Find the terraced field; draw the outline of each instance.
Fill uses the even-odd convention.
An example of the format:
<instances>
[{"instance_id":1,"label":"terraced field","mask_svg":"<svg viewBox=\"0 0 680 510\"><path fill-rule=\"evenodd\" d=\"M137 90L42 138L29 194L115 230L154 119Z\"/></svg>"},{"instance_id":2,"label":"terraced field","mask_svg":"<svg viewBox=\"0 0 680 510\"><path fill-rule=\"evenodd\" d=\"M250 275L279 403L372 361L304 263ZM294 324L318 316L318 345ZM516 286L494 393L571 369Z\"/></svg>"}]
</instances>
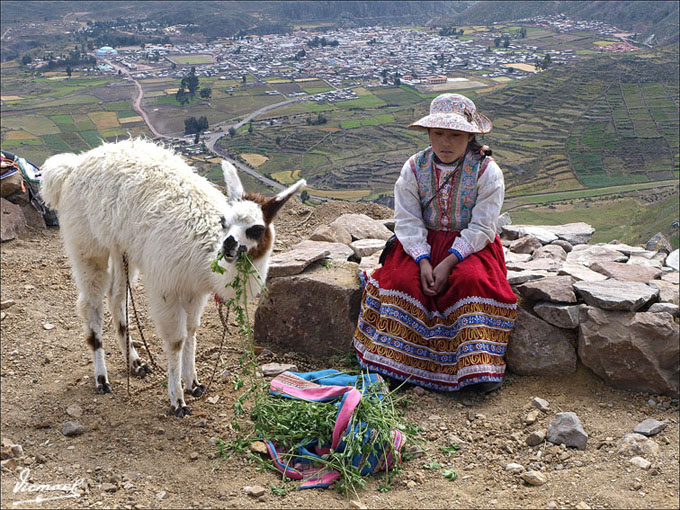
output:
<instances>
[{"instance_id":1,"label":"terraced field","mask_svg":"<svg viewBox=\"0 0 680 510\"><path fill-rule=\"evenodd\" d=\"M64 73L47 73L44 77L36 78L20 70L15 66L3 64L3 95L19 97L19 99L4 100L0 125L2 148L17 153L38 165L42 164L47 157L57 152L81 152L101 144L103 140L111 141L129 135L149 134L142 118L132 110L130 101L134 93L133 85L114 77L83 77L75 75L67 80Z\"/></svg>"},{"instance_id":2,"label":"terraced field","mask_svg":"<svg viewBox=\"0 0 680 510\"><path fill-rule=\"evenodd\" d=\"M491 146L505 173L508 196L545 191L564 191L660 181L677 178L680 173L678 149L678 51L661 50L655 53L600 57L574 65L562 66L521 81L512 81L491 92L465 91L494 121L495 131L479 138ZM408 87L357 88L359 99L328 104L298 103L268 112L266 120L277 119L284 123L273 126L261 124L251 136L245 129L232 139L223 139L222 143L234 153L245 152L264 154L271 159L258 170L270 175L277 172L298 170L316 189L341 190L369 187L372 191L368 198L390 193L402 164L409 155L427 145L427 136L404 129L407 124L427 112L432 95L424 95ZM320 126L309 126L304 122L315 117L322 112L328 122Z\"/></svg>"}]
</instances>

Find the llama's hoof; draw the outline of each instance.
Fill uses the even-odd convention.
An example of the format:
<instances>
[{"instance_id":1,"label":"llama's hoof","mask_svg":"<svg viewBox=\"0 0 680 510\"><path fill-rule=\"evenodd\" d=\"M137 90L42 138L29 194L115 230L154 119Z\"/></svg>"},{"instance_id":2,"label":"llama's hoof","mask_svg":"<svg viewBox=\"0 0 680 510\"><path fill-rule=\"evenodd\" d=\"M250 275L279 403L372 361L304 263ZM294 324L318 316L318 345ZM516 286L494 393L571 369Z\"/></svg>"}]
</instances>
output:
<instances>
[{"instance_id":1,"label":"llama's hoof","mask_svg":"<svg viewBox=\"0 0 680 510\"><path fill-rule=\"evenodd\" d=\"M110 384L103 375L99 375L97 379L97 393L100 394L113 393L112 388Z\"/></svg>"},{"instance_id":2,"label":"llama's hoof","mask_svg":"<svg viewBox=\"0 0 680 510\"><path fill-rule=\"evenodd\" d=\"M202 396L205 392L207 388L207 386L203 384L194 384L194 388L191 391L192 396L198 398Z\"/></svg>"},{"instance_id":3,"label":"llama's hoof","mask_svg":"<svg viewBox=\"0 0 680 510\"><path fill-rule=\"evenodd\" d=\"M191 415L191 411L187 406L179 405L177 407L173 407L172 409L172 413L176 416L182 418L187 415Z\"/></svg>"},{"instance_id":4,"label":"llama's hoof","mask_svg":"<svg viewBox=\"0 0 680 510\"><path fill-rule=\"evenodd\" d=\"M145 363L140 359L138 359L133 362L132 370L132 374L137 377L142 378L147 377L145 376L152 373L151 368Z\"/></svg>"}]
</instances>

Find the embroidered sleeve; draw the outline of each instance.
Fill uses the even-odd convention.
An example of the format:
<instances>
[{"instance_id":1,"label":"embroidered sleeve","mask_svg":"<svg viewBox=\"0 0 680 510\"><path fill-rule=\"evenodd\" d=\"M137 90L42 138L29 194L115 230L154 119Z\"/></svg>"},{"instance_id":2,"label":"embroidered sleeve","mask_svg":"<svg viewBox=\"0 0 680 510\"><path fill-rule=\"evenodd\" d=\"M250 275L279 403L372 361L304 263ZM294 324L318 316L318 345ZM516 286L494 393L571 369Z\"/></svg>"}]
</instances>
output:
<instances>
[{"instance_id":1,"label":"embroidered sleeve","mask_svg":"<svg viewBox=\"0 0 680 510\"><path fill-rule=\"evenodd\" d=\"M417 261L430 256L430 246L427 242L427 230L423 221L420 200L416 178L411 167L411 160L409 159L402 168L400 176L395 185L394 195L395 199L395 233L407 254Z\"/></svg>"},{"instance_id":2,"label":"embroidered sleeve","mask_svg":"<svg viewBox=\"0 0 680 510\"><path fill-rule=\"evenodd\" d=\"M482 249L496 238L496 224L504 200L504 181L502 171L494 160L486 166L485 172L479 177L477 184L477 200L471 212L471 220L467 227L461 231L460 237L456 238L450 251L455 249L464 258Z\"/></svg>"}]
</instances>

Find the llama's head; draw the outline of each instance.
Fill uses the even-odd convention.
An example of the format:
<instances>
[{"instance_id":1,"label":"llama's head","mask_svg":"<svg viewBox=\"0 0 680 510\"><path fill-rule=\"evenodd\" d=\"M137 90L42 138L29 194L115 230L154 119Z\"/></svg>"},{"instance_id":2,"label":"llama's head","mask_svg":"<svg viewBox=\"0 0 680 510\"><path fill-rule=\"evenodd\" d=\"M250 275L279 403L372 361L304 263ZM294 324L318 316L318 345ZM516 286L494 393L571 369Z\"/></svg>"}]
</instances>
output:
<instances>
[{"instance_id":1,"label":"llama's head","mask_svg":"<svg viewBox=\"0 0 680 510\"><path fill-rule=\"evenodd\" d=\"M268 257L273 247L275 232L272 222L276 215L289 198L306 185L306 180L301 180L273 197L269 198L253 193L245 193L235 167L224 160L222 166L227 192L227 198L229 205L229 212L221 218L224 237L220 251L226 263L234 263L243 253L247 253L254 261Z\"/></svg>"}]
</instances>

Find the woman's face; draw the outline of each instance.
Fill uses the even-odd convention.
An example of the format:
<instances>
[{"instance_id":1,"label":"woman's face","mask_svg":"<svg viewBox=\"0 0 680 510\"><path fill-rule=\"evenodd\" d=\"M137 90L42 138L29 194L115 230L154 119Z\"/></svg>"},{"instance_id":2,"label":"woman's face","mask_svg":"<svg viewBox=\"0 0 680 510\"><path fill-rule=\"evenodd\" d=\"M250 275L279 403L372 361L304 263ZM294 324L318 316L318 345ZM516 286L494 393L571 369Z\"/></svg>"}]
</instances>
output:
<instances>
[{"instance_id":1,"label":"woman's face","mask_svg":"<svg viewBox=\"0 0 680 510\"><path fill-rule=\"evenodd\" d=\"M469 141L474 135L463 131L446 129L430 128L428 132L432 148L439 160L443 163L452 163L464 155Z\"/></svg>"}]
</instances>

